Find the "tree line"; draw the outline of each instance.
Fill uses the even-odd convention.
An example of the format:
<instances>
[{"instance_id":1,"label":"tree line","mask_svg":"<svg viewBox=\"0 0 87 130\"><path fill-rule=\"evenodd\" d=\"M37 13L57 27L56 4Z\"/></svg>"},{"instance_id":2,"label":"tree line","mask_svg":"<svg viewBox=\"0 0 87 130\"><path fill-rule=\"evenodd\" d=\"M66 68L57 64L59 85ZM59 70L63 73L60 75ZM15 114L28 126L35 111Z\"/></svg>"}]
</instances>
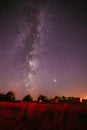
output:
<instances>
[{"instance_id":1,"label":"tree line","mask_svg":"<svg viewBox=\"0 0 87 130\"><path fill-rule=\"evenodd\" d=\"M6 94L2 93L0 93L0 101L19 101L17 100L16 100L15 93L12 91L7 92ZM38 101L48 102L49 100L47 96L41 95L40 95L37 100ZM24 96L22 100L23 101L33 101L33 97L29 94L25 96Z\"/></svg>"},{"instance_id":2,"label":"tree line","mask_svg":"<svg viewBox=\"0 0 87 130\"><path fill-rule=\"evenodd\" d=\"M0 101L16 101L15 93L12 91L7 92L6 94L2 93L0 93ZM52 99L47 98L49 97L44 95L39 95L37 99L38 102L48 102ZM60 96L55 96L54 98L57 103L57 101L64 102L62 101L67 101L66 97L65 96L59 97ZM29 94L27 95L24 97L23 97L22 101L33 101L33 97ZM72 97L69 97L69 100L72 100Z\"/></svg>"},{"instance_id":3,"label":"tree line","mask_svg":"<svg viewBox=\"0 0 87 130\"><path fill-rule=\"evenodd\" d=\"M40 103L42 102L45 103L51 103L49 102L54 103L81 103L81 102L80 98L76 98L72 96L70 97L60 96L62 97L58 96L53 97L55 98L49 99L48 96L43 95L39 95L37 99L35 100ZM6 94L2 93L0 93L0 101L7 101L10 102L8 101L15 102L13 101L18 101L20 100L16 100L15 93L12 91L7 92ZM29 94L25 96L24 96L22 100L20 101L33 102L34 101L32 96ZM87 103L87 100L84 100L83 98L83 102L86 103Z\"/></svg>"}]
</instances>

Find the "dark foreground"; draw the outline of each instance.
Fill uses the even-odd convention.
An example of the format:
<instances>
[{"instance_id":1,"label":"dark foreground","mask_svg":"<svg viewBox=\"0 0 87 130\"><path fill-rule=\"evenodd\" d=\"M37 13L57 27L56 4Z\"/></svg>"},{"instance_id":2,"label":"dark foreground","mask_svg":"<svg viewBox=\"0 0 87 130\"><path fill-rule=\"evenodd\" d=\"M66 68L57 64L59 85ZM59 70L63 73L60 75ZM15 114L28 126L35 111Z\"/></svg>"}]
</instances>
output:
<instances>
[{"instance_id":1,"label":"dark foreground","mask_svg":"<svg viewBox=\"0 0 87 130\"><path fill-rule=\"evenodd\" d=\"M0 102L0 130L87 130L87 105L77 104L79 105L65 104L55 104L31 103L20 102L18 103L12 102L14 103L8 102L10 103L4 102Z\"/></svg>"}]
</instances>

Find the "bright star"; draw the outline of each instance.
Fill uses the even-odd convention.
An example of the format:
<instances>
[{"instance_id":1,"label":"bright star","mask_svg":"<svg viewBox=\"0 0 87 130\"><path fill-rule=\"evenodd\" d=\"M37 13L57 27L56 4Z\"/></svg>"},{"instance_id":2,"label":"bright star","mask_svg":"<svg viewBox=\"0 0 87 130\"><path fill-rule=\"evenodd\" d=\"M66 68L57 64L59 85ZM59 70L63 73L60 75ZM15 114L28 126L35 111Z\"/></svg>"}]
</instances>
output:
<instances>
[{"instance_id":1,"label":"bright star","mask_svg":"<svg viewBox=\"0 0 87 130\"><path fill-rule=\"evenodd\" d=\"M58 80L54 79L52 80L55 82Z\"/></svg>"}]
</instances>

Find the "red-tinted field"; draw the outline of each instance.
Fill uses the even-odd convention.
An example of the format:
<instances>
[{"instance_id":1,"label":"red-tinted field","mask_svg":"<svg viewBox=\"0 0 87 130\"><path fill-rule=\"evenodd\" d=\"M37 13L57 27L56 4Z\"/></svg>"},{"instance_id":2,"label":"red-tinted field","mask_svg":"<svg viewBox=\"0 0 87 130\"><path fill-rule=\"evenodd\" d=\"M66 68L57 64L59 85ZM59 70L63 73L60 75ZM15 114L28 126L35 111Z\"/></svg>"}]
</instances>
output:
<instances>
[{"instance_id":1,"label":"red-tinted field","mask_svg":"<svg viewBox=\"0 0 87 130\"><path fill-rule=\"evenodd\" d=\"M87 128L87 105L77 104L79 105L67 104L53 104L33 103L34 102L30 103L20 102L19 103L11 102L0 102L0 130L86 130Z\"/></svg>"}]
</instances>

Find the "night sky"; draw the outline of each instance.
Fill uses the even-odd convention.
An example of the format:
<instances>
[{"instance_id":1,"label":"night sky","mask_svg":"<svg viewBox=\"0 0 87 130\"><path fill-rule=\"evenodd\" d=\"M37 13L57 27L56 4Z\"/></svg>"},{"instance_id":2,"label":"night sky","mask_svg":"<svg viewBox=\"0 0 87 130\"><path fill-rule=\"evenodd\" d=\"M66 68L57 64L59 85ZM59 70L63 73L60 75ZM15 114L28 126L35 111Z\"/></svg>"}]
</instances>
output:
<instances>
[{"instance_id":1,"label":"night sky","mask_svg":"<svg viewBox=\"0 0 87 130\"><path fill-rule=\"evenodd\" d=\"M74 96L83 98L87 97L87 3L82 0L25 0L3 0L3 2L0 1L0 93L6 93L9 91L14 91L17 99L22 99L25 95L30 94L35 98L37 98L39 94L43 94L49 97L60 96Z\"/></svg>"}]
</instances>

